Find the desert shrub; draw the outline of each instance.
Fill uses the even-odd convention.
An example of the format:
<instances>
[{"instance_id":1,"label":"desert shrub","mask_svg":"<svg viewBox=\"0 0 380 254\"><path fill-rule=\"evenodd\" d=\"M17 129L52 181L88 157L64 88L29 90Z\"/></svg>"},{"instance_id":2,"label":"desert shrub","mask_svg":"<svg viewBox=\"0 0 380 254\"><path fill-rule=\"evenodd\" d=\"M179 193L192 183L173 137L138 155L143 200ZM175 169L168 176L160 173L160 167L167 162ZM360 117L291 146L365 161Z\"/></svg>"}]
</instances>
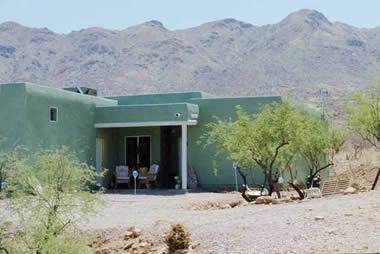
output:
<instances>
[{"instance_id":1,"label":"desert shrub","mask_svg":"<svg viewBox=\"0 0 380 254\"><path fill-rule=\"evenodd\" d=\"M171 229L166 238L166 242L169 248L169 253L173 253L177 250L179 250L188 249L190 245L190 234L183 225L178 223L179 224L175 224L171 225Z\"/></svg>"},{"instance_id":2,"label":"desert shrub","mask_svg":"<svg viewBox=\"0 0 380 254\"><path fill-rule=\"evenodd\" d=\"M100 196L101 191L94 191L97 173L95 169L79 161L76 155L67 148L63 148L53 151L44 151L32 154L28 156L17 152L8 153L6 166L7 176L7 185L5 191L5 211L12 216L12 221L16 221L16 232L11 240L4 239L10 253L87 253L93 251L86 246L86 238L76 227L79 223L87 220L89 216L95 214L104 203Z\"/></svg>"}]
</instances>

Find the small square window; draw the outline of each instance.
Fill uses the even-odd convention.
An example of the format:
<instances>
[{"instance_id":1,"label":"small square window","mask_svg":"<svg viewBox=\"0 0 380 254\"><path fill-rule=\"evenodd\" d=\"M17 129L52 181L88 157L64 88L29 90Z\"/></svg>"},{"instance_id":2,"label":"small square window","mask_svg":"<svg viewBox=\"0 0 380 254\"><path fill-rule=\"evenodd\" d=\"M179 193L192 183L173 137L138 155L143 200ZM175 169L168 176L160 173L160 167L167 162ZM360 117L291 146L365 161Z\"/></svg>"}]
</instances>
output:
<instances>
[{"instance_id":1,"label":"small square window","mask_svg":"<svg viewBox=\"0 0 380 254\"><path fill-rule=\"evenodd\" d=\"M50 121L53 122L57 122L58 116L58 111L56 107L50 107Z\"/></svg>"}]
</instances>

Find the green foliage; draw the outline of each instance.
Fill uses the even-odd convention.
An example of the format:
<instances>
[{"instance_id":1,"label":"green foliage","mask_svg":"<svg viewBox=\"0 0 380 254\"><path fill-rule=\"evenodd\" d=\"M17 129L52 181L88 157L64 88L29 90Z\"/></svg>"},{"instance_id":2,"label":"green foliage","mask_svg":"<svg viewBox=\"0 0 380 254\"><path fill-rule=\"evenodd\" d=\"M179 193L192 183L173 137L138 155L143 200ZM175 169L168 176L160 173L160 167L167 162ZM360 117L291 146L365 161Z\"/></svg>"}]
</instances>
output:
<instances>
[{"instance_id":1,"label":"green foliage","mask_svg":"<svg viewBox=\"0 0 380 254\"><path fill-rule=\"evenodd\" d=\"M256 164L264 169L271 169L275 165L277 157L281 157L279 151L284 150L286 146L292 145L297 135L297 126L302 113L296 109L292 108L290 104L284 103L275 103L270 105L265 105L261 113L253 116L249 116L237 106L237 114L238 120L234 122L230 121L223 122L219 121L208 125L210 131L203 137L207 144L216 144L221 152L228 152L228 156L231 161L237 162L240 167L247 168L254 167Z\"/></svg>"},{"instance_id":2,"label":"green foliage","mask_svg":"<svg viewBox=\"0 0 380 254\"><path fill-rule=\"evenodd\" d=\"M365 140L375 147L380 149L380 74L377 74L374 80L372 80L370 88L363 93L359 92L355 93L353 98L355 103L355 105L347 108L347 112L349 116L348 121L349 126L355 131L360 134L363 140Z\"/></svg>"},{"instance_id":3,"label":"green foliage","mask_svg":"<svg viewBox=\"0 0 380 254\"><path fill-rule=\"evenodd\" d=\"M18 230L11 242L6 243L17 253L86 253L90 251L84 243L84 239L80 233L75 227L77 223L85 221L91 215L96 213L103 203L100 196L101 191L91 191L95 184L97 174L95 169L79 161L76 156L65 147L54 151L44 151L27 156L17 151L8 154L6 166L7 178L7 186L4 194L8 197L5 201L8 214L12 214L17 222Z\"/></svg>"},{"instance_id":4,"label":"green foliage","mask_svg":"<svg viewBox=\"0 0 380 254\"><path fill-rule=\"evenodd\" d=\"M310 116L309 117L305 116L302 129L301 129L299 134L296 148L299 152L302 158L307 162L309 169L309 175L313 177L325 169L333 165L333 157L339 152L343 145L346 132L341 128L334 128L328 129L327 122L322 119L320 119Z\"/></svg>"},{"instance_id":5,"label":"green foliage","mask_svg":"<svg viewBox=\"0 0 380 254\"><path fill-rule=\"evenodd\" d=\"M294 107L289 102L282 102L264 106L260 114L250 116L237 107L237 121L219 121L208 125L210 130L203 138L207 144L215 144L221 152L227 152L230 160L238 163L241 168L251 169L258 166L263 169L264 174L269 184L273 186L276 181L276 177L273 172L277 169L284 170L287 165L301 158L308 162L311 174L313 175L332 165L326 161L331 150L338 151L342 145L343 133L339 130L334 130L328 132L327 122L313 115L307 113Z\"/></svg>"}]
</instances>

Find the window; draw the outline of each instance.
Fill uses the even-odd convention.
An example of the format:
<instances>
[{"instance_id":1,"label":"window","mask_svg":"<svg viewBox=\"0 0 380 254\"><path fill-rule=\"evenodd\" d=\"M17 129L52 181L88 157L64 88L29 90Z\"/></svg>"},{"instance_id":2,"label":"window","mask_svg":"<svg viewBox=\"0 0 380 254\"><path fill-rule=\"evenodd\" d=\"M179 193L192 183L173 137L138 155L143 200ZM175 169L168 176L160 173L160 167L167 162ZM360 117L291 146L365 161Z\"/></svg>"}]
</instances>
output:
<instances>
[{"instance_id":1,"label":"window","mask_svg":"<svg viewBox=\"0 0 380 254\"><path fill-rule=\"evenodd\" d=\"M50 121L53 122L57 122L58 116L58 109L55 107L50 107Z\"/></svg>"}]
</instances>

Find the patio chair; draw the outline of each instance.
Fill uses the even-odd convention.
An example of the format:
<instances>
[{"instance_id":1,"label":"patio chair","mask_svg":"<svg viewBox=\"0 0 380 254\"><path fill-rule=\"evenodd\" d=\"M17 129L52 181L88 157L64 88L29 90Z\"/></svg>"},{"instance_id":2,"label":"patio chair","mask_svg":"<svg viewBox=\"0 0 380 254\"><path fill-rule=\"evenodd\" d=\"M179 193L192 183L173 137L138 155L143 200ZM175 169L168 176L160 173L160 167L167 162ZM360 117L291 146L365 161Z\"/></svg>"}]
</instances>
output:
<instances>
[{"instance_id":1,"label":"patio chair","mask_svg":"<svg viewBox=\"0 0 380 254\"><path fill-rule=\"evenodd\" d=\"M144 175L139 175L139 183L141 184L145 184L146 186L146 188L150 188L151 184L151 183L155 183L157 179L157 177L159 170L159 165L155 164L152 164L150 167L149 171Z\"/></svg>"},{"instance_id":2,"label":"patio chair","mask_svg":"<svg viewBox=\"0 0 380 254\"><path fill-rule=\"evenodd\" d=\"M123 165L119 166L116 166L116 175L115 180L116 188L118 188L118 184L127 183L129 186L129 170L128 166L124 166Z\"/></svg>"}]
</instances>

